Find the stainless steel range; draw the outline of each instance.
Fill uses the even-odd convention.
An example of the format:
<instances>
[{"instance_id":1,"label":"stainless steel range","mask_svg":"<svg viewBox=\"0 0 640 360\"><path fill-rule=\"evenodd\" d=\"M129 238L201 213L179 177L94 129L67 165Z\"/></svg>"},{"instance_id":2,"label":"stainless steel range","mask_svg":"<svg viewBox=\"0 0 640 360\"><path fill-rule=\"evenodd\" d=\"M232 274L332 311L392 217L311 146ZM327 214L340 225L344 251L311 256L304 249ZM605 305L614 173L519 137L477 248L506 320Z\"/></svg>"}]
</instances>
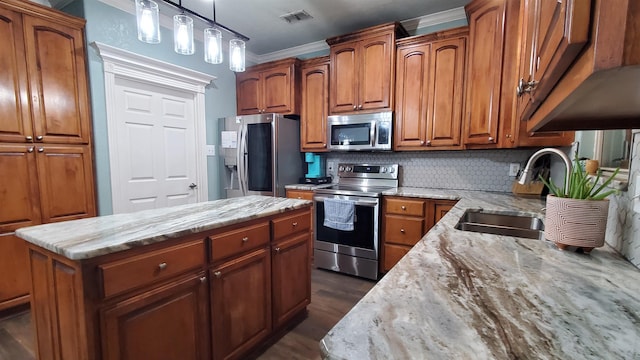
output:
<instances>
[{"instance_id":1,"label":"stainless steel range","mask_svg":"<svg viewBox=\"0 0 640 360\"><path fill-rule=\"evenodd\" d=\"M316 267L350 274L371 279L378 279L378 272L381 195L384 191L398 186L398 172L399 168L397 164L374 165L364 164L338 164L338 183L330 187L317 189L314 196L315 218L314 262ZM326 199L334 199L347 200L340 203L353 207L353 230L345 230L337 229L330 223L325 222L325 203ZM332 218L332 213L326 215Z\"/></svg>"}]
</instances>

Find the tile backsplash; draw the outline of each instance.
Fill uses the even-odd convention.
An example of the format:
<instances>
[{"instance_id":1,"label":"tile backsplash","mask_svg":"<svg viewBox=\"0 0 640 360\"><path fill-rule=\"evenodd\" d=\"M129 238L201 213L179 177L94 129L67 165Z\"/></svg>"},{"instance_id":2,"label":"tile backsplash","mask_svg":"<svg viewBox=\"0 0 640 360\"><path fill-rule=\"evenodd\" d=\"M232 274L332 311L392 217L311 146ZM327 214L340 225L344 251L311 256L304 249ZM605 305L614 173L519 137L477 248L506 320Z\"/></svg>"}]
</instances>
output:
<instances>
[{"instance_id":1,"label":"tile backsplash","mask_svg":"<svg viewBox=\"0 0 640 360\"><path fill-rule=\"evenodd\" d=\"M485 150L451 151L407 152L380 153L362 152L351 152L345 153L333 152L327 154L327 166L336 169L338 163L364 163L371 164L398 163L401 168L399 179L400 186L411 187L423 187L449 189L478 190L502 192L511 192L512 181L516 178L508 176L510 163L519 163L522 169L534 149L520 149L516 150Z\"/></svg>"}]
</instances>

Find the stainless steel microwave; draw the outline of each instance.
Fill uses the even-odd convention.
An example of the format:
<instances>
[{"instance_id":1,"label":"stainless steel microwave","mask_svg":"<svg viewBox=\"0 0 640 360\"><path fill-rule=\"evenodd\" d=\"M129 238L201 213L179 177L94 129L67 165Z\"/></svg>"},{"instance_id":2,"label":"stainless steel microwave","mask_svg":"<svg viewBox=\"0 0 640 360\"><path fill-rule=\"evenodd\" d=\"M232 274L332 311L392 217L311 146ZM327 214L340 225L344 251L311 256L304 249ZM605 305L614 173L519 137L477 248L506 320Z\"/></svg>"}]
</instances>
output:
<instances>
[{"instance_id":1,"label":"stainless steel microwave","mask_svg":"<svg viewBox=\"0 0 640 360\"><path fill-rule=\"evenodd\" d=\"M381 112L377 113L346 115L336 115L328 116L327 121L327 127L328 149L334 151L388 151L392 150L391 144L392 140L392 112Z\"/></svg>"}]
</instances>

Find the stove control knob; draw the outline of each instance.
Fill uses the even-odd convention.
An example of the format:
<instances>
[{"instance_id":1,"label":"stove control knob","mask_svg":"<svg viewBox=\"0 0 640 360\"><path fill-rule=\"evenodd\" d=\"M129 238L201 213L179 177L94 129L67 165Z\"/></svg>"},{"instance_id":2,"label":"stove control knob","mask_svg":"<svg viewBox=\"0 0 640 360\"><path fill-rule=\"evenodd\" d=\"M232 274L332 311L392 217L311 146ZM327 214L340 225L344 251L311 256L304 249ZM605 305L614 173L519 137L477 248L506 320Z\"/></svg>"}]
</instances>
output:
<instances>
[{"instance_id":1,"label":"stove control knob","mask_svg":"<svg viewBox=\"0 0 640 360\"><path fill-rule=\"evenodd\" d=\"M387 168L385 167L381 167L380 171L382 172L380 173L386 173L387 172Z\"/></svg>"},{"instance_id":2,"label":"stove control knob","mask_svg":"<svg viewBox=\"0 0 640 360\"><path fill-rule=\"evenodd\" d=\"M395 171L396 170L392 167L389 168L389 173L394 173Z\"/></svg>"},{"instance_id":3,"label":"stove control knob","mask_svg":"<svg viewBox=\"0 0 640 360\"><path fill-rule=\"evenodd\" d=\"M345 167L343 166L339 166L339 169L337 169L341 172L345 170Z\"/></svg>"},{"instance_id":4,"label":"stove control knob","mask_svg":"<svg viewBox=\"0 0 640 360\"><path fill-rule=\"evenodd\" d=\"M352 167L348 166L346 169L347 172L351 172L352 171Z\"/></svg>"}]
</instances>

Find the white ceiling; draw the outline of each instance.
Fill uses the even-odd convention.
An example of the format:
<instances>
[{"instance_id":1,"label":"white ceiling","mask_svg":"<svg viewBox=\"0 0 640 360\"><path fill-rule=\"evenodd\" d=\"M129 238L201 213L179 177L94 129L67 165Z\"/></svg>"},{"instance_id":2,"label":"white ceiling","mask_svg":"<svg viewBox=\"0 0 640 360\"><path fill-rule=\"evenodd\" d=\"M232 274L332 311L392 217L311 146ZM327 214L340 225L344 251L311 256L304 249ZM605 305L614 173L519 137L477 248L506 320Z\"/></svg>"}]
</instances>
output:
<instances>
[{"instance_id":1,"label":"white ceiling","mask_svg":"<svg viewBox=\"0 0 640 360\"><path fill-rule=\"evenodd\" d=\"M460 18L461 8L471 0L282 0L216 0L216 21L250 38L246 45L249 56L253 54L258 62L268 61L282 57L277 52L313 43L323 43L326 38L347 33L364 28L392 21L402 21L419 18L431 14L444 12L444 16L434 16L450 22L449 13L454 14L454 18ZM208 18L213 19L213 0L182 0L183 6ZM178 10L160 0L155 0L159 4L162 26L171 27L171 18ZM314 18L296 23L288 23L279 16L299 10L306 11ZM135 14L134 0L98 0L128 12ZM48 0L55 7L74 0ZM195 27L199 29L206 27L204 22L196 20ZM223 38L228 39L232 38L231 34L223 32ZM313 51L318 49L312 46L305 50ZM171 0L176 3L180 0Z\"/></svg>"}]
</instances>

